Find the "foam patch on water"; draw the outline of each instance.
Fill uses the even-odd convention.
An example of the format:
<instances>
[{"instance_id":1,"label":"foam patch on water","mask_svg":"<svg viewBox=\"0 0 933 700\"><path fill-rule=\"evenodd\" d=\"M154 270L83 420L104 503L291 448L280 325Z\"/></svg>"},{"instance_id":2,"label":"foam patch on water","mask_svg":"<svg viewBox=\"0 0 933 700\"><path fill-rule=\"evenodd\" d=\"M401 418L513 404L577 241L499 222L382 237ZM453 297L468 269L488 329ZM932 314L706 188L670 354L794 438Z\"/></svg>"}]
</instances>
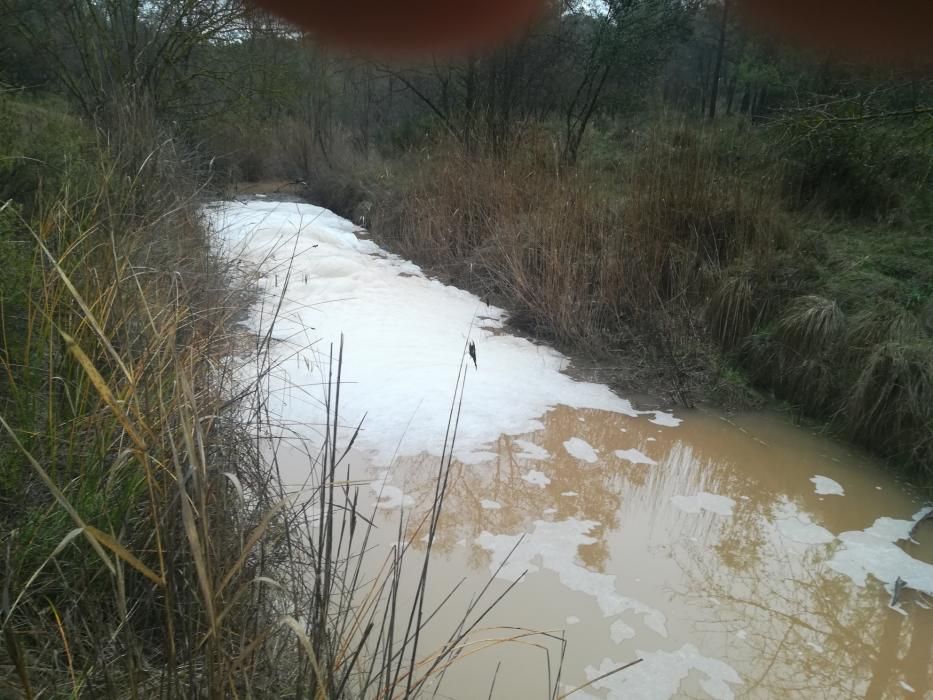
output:
<instances>
[{"instance_id":1,"label":"foam patch on water","mask_svg":"<svg viewBox=\"0 0 933 700\"><path fill-rule=\"evenodd\" d=\"M619 644L626 640L634 638L636 634L635 630L632 627L620 620L615 620L610 627L610 637L614 643Z\"/></svg>"},{"instance_id":2,"label":"foam patch on water","mask_svg":"<svg viewBox=\"0 0 933 700\"><path fill-rule=\"evenodd\" d=\"M717 700L733 700L735 696L734 685L741 685L742 681L735 669L723 661L705 656L692 644L685 644L679 649L671 652L663 651L637 651L634 657L643 659L640 663L623 671L594 682L592 687L607 690L606 700L664 700L680 696L680 685L695 670L702 676L699 682L700 686L708 695ZM592 680L621 666L620 662L605 658L598 667L588 666L585 670L588 679Z\"/></svg>"},{"instance_id":3,"label":"foam patch on water","mask_svg":"<svg viewBox=\"0 0 933 700\"><path fill-rule=\"evenodd\" d=\"M632 448L625 450L618 450L614 451L614 455L618 458L628 461L634 464L643 464L651 466L657 465L656 461L650 458L637 449Z\"/></svg>"},{"instance_id":4,"label":"foam patch on water","mask_svg":"<svg viewBox=\"0 0 933 700\"><path fill-rule=\"evenodd\" d=\"M521 476L521 478L530 484L539 486L539 487L543 488L552 482L543 472L536 470L531 470Z\"/></svg>"},{"instance_id":5,"label":"foam patch on water","mask_svg":"<svg viewBox=\"0 0 933 700\"><path fill-rule=\"evenodd\" d=\"M458 454L458 460L465 465L477 465L487 463L495 460L499 454L488 451L476 450L478 451L462 452Z\"/></svg>"},{"instance_id":6,"label":"foam patch on water","mask_svg":"<svg viewBox=\"0 0 933 700\"><path fill-rule=\"evenodd\" d=\"M497 510L502 508L501 504L495 501L491 500L483 499L480 504L483 509L490 510Z\"/></svg>"},{"instance_id":7,"label":"foam patch on water","mask_svg":"<svg viewBox=\"0 0 933 700\"><path fill-rule=\"evenodd\" d=\"M530 460L546 460L551 457L550 453L544 448L529 441L521 439L517 439L513 441L515 445L521 448L521 452L516 455L518 458Z\"/></svg>"},{"instance_id":8,"label":"foam patch on water","mask_svg":"<svg viewBox=\"0 0 933 700\"><path fill-rule=\"evenodd\" d=\"M589 570L578 561L578 548L598 541L588 534L599 525L594 521L571 518L554 522L536 520L532 531L523 535L496 535L485 531L474 541L490 553L490 571L505 580L516 581L525 571L535 572L545 569L557 573L560 581L568 589L592 596L605 617L614 617L629 611L641 616L644 625L662 636L667 637L666 618L662 612L634 599L619 594L616 590L616 576Z\"/></svg>"},{"instance_id":9,"label":"foam patch on water","mask_svg":"<svg viewBox=\"0 0 933 700\"><path fill-rule=\"evenodd\" d=\"M843 486L834 480L821 475L815 475L810 480L814 485L814 492L819 495L836 495L843 496L845 493Z\"/></svg>"},{"instance_id":10,"label":"foam patch on water","mask_svg":"<svg viewBox=\"0 0 933 700\"><path fill-rule=\"evenodd\" d=\"M341 393L341 425L355 425L368 414L356 446L373 453L379 465L388 465L394 456L439 455L444 447L451 401L468 339L476 343L478 370L469 365L454 457L476 454L503 434L522 435L541 427L539 418L555 405L604 410L638 418L639 412L604 385L577 381L560 371L569 360L553 349L501 332L507 314L467 292L427 278L417 266L379 248L374 242L357 238L355 225L327 210L307 204L258 201L215 203L204 208L223 253L259 267L263 307L253 309L251 329L266 332L275 308L279 310L273 333L270 409L306 437L315 437L314 427L324 423L321 382L327 375L327 350L345 336L344 362ZM672 424L678 420L663 412L652 412L655 423Z\"/></svg>"},{"instance_id":11,"label":"foam patch on water","mask_svg":"<svg viewBox=\"0 0 933 700\"><path fill-rule=\"evenodd\" d=\"M403 507L409 507L413 505L414 501L412 497L407 495L398 487L391 483L391 476L389 472L384 469L375 480L370 483L371 490L377 498L376 506L382 509L397 509Z\"/></svg>"},{"instance_id":12,"label":"foam patch on water","mask_svg":"<svg viewBox=\"0 0 933 700\"><path fill-rule=\"evenodd\" d=\"M594 463L598 461L598 455L596 451L590 444L578 437L573 437L564 442L563 445L568 454L579 460L589 463Z\"/></svg>"},{"instance_id":13,"label":"foam patch on water","mask_svg":"<svg viewBox=\"0 0 933 700\"><path fill-rule=\"evenodd\" d=\"M641 414L652 414L655 416L649 422L658 425L668 427L677 427L682 423L682 419L675 418L672 414L661 411L642 411Z\"/></svg>"},{"instance_id":14,"label":"foam patch on water","mask_svg":"<svg viewBox=\"0 0 933 700\"><path fill-rule=\"evenodd\" d=\"M671 498L672 503L679 509L690 514L698 514L705 511L726 517L731 516L736 502L731 498L706 492L700 492L692 496L676 495Z\"/></svg>"},{"instance_id":15,"label":"foam patch on water","mask_svg":"<svg viewBox=\"0 0 933 700\"><path fill-rule=\"evenodd\" d=\"M813 522L809 514L800 511L795 504L785 499L774 506L774 524L777 530L784 538L800 544L809 545L827 544L835 540L835 535L825 528Z\"/></svg>"},{"instance_id":16,"label":"foam patch on water","mask_svg":"<svg viewBox=\"0 0 933 700\"><path fill-rule=\"evenodd\" d=\"M908 539L915 523L933 511L933 507L925 507L916 513L911 520L900 520L887 517L878 518L871 527L864 530L844 532L838 536L841 545L827 564L833 570L848 577L858 586L865 586L869 574L886 585L890 592L899 576L913 589L933 596L933 565L914 558L898 546L897 542Z\"/></svg>"}]
</instances>

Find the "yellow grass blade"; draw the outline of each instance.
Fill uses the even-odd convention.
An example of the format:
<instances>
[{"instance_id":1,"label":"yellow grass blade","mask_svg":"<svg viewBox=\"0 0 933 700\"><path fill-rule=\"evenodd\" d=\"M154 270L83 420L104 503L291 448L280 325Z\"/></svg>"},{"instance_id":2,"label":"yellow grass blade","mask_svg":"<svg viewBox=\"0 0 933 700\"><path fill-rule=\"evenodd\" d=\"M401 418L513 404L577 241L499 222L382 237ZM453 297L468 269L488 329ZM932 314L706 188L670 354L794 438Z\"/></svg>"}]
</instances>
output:
<instances>
[{"instance_id":1,"label":"yellow grass blade","mask_svg":"<svg viewBox=\"0 0 933 700\"><path fill-rule=\"evenodd\" d=\"M123 427L134 444L141 450L146 450L146 443L135 429L124 411L113 395L105 381L91 361L72 337L64 331L60 331L68 349L84 370L101 399L105 402Z\"/></svg>"},{"instance_id":2,"label":"yellow grass blade","mask_svg":"<svg viewBox=\"0 0 933 700\"><path fill-rule=\"evenodd\" d=\"M235 606L249 590L249 586L262 583L273 587L279 590L287 590L280 583L271 578L263 576L258 576L253 579L245 583L240 589L236 591L231 599L225 608L221 610L217 617L218 628L229 612L233 610ZM213 634L215 630L211 629L204 636L199 643L199 647L203 645Z\"/></svg>"},{"instance_id":3,"label":"yellow grass blade","mask_svg":"<svg viewBox=\"0 0 933 700\"><path fill-rule=\"evenodd\" d=\"M99 338L102 343L131 384L136 384L133 377L119 355L113 347L107 336L103 331L87 304L58 262L35 232L30 230L37 244L53 266L66 287L81 309L87 321Z\"/></svg>"},{"instance_id":4,"label":"yellow grass blade","mask_svg":"<svg viewBox=\"0 0 933 700\"><path fill-rule=\"evenodd\" d=\"M280 624L291 628L298 638L307 655L316 675L318 679L318 690L317 697L326 700L327 696L326 692L323 686L324 677L310 640L297 620L291 616L285 615L280 620Z\"/></svg>"},{"instance_id":5,"label":"yellow grass blade","mask_svg":"<svg viewBox=\"0 0 933 700\"><path fill-rule=\"evenodd\" d=\"M157 575L117 541L109 535L92 526L89 525L85 527L96 539L139 572L161 587L166 583L163 578Z\"/></svg>"}]
</instances>

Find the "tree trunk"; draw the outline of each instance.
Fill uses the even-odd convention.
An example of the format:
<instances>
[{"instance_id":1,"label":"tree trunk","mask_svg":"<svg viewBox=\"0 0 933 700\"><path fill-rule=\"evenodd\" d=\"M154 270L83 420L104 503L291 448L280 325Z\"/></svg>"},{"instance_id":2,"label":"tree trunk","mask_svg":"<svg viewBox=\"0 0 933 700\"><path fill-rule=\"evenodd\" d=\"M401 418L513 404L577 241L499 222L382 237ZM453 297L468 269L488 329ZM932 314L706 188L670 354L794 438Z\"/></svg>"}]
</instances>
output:
<instances>
[{"instance_id":1,"label":"tree trunk","mask_svg":"<svg viewBox=\"0 0 933 700\"><path fill-rule=\"evenodd\" d=\"M727 87L727 95L726 114L731 115L733 111L734 100L737 87L737 76L734 72Z\"/></svg>"},{"instance_id":2,"label":"tree trunk","mask_svg":"<svg viewBox=\"0 0 933 700\"><path fill-rule=\"evenodd\" d=\"M472 56L467 59L467 71L465 81L464 112L463 137L463 141L468 152L472 153L474 146L475 112L477 100L477 59Z\"/></svg>"},{"instance_id":3,"label":"tree trunk","mask_svg":"<svg viewBox=\"0 0 933 700\"><path fill-rule=\"evenodd\" d=\"M710 120L714 120L717 105L719 85L722 67L727 29L727 25L729 4L729 0L723 0L718 44L715 64L711 88L708 116Z\"/></svg>"},{"instance_id":4,"label":"tree trunk","mask_svg":"<svg viewBox=\"0 0 933 700\"><path fill-rule=\"evenodd\" d=\"M588 101L572 128L569 117L567 135L561 159L564 165L572 165L576 163L579 149L588 124L593 115L603 88L608 78L611 68L611 63L602 68L602 73Z\"/></svg>"}]
</instances>

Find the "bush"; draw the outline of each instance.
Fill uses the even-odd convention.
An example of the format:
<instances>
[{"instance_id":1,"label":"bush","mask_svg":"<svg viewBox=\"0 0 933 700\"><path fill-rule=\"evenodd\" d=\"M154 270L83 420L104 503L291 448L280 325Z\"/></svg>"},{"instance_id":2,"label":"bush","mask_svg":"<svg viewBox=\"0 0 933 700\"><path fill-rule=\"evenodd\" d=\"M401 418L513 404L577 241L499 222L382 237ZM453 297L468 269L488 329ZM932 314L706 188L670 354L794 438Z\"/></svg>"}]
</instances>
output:
<instances>
[{"instance_id":1,"label":"bush","mask_svg":"<svg viewBox=\"0 0 933 700\"><path fill-rule=\"evenodd\" d=\"M884 219L906 206L918 192L929 186L933 159L930 154L933 147L928 131L918 127L844 121L851 113L840 114L811 114L787 122L781 155L790 161L785 178L785 189L797 206L815 204L824 208L831 214L840 214L853 219Z\"/></svg>"},{"instance_id":2,"label":"bush","mask_svg":"<svg viewBox=\"0 0 933 700\"><path fill-rule=\"evenodd\" d=\"M604 355L628 348L650 348L679 401L689 403L690 388L712 380L718 372L698 323L713 281L721 279L726 266L742 267L748 259L773 262L796 238L778 201L769 190L767 178L749 177L732 156L719 153L724 143L740 144L748 136L740 131L712 132L663 119L660 124L625 136L631 151L620 154L610 172L602 159L594 170L584 161L578 168L559 170L549 153L543 125L528 128L533 141L506 159L469 152L447 141L389 164L383 177L370 179L366 195L372 203L372 229L395 249L511 311L512 324L571 350ZM758 312L748 304L727 312L716 322L738 342L754 319L745 318L741 332L728 331L723 326ZM634 361L645 363L644 351Z\"/></svg>"},{"instance_id":3,"label":"bush","mask_svg":"<svg viewBox=\"0 0 933 700\"><path fill-rule=\"evenodd\" d=\"M79 188L75 195L80 196L92 185L95 135L85 124L70 115L54 100L33 102L0 92L0 188L0 204L9 200L19 203L28 216L41 192L55 193L67 185Z\"/></svg>"}]
</instances>

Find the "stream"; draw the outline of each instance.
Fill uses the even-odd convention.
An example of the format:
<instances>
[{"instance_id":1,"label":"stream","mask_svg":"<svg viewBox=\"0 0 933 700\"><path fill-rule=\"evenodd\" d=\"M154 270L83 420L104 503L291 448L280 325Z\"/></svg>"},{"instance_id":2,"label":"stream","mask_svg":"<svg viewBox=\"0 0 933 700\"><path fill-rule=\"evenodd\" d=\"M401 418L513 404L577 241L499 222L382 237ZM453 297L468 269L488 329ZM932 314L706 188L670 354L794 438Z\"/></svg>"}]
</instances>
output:
<instances>
[{"instance_id":1,"label":"stream","mask_svg":"<svg viewBox=\"0 0 933 700\"><path fill-rule=\"evenodd\" d=\"M435 621L424 644L443 641L459 610L492 577L493 596L515 585L484 621L478 638L503 639L520 627L551 633L508 643L477 644L444 674L435 690L437 698L546 698L565 641L558 686L573 699L759 698L933 698L933 520L913 526L930 511L918 493L857 449L802 428L776 412L723 415L712 410L644 410L600 384L578 381L566 373L570 360L553 349L508 333L506 312L425 275L417 266L381 249L355 224L313 205L260 198L211 204L205 209L224 252L256 271L261 298L248 323L258 332L273 326L270 411L296 441L319 444L325 418L322 395L330 351L344 338L339 431L345 442L363 422L346 462L351 478L364 482L364 505L377 513L377 546L392 547L398 539L400 517L408 534L431 504L459 374L466 369L447 495L432 554L431 588L436 601L461 584ZM307 480L308 459L286 439L279 457L284 480L298 486ZM476 343L476 364L464 357L468 342ZM898 578L907 583L891 605ZM638 658L640 662L619 673L608 673Z\"/></svg>"}]
</instances>

